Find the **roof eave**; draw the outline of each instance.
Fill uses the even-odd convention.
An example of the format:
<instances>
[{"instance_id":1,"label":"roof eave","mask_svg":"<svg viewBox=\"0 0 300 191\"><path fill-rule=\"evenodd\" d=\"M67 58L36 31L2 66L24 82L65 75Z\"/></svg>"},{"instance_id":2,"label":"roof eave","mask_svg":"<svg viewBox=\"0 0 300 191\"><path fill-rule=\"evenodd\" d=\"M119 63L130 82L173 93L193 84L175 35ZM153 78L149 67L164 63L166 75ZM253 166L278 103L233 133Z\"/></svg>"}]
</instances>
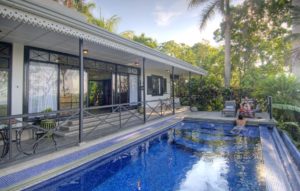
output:
<instances>
[{"instance_id":1,"label":"roof eave","mask_svg":"<svg viewBox=\"0 0 300 191\"><path fill-rule=\"evenodd\" d=\"M157 57L164 60L168 65L172 65L181 69L189 71L196 74L202 75L206 75L208 72L201 68L193 66L190 64L176 58L169 56L158 51L141 44L122 37L116 34L111 33L105 30L93 25L89 24L81 19L81 20L76 19L65 15L48 8L39 5L34 3L27 0L22 1L16 0L0 0L1 4L20 10L51 20L56 22L73 28L96 36L100 36L112 42L117 43L122 45L139 51L152 56Z\"/></svg>"}]
</instances>

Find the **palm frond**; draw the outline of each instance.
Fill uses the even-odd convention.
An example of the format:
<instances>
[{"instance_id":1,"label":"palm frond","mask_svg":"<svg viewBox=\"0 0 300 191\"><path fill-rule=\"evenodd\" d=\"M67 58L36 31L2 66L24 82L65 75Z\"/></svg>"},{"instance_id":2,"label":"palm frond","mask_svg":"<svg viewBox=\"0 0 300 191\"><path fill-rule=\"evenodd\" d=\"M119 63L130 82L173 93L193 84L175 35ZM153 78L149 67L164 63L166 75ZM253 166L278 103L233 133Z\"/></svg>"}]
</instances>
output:
<instances>
[{"instance_id":1,"label":"palm frond","mask_svg":"<svg viewBox=\"0 0 300 191\"><path fill-rule=\"evenodd\" d=\"M225 2L223 0L219 0L221 1L218 1L217 5L218 9L222 12L223 15L225 11Z\"/></svg>"},{"instance_id":2,"label":"palm frond","mask_svg":"<svg viewBox=\"0 0 300 191\"><path fill-rule=\"evenodd\" d=\"M285 110L299 112L300 114L300 107L292 105L284 104L272 104L272 107L276 109Z\"/></svg>"},{"instance_id":3,"label":"palm frond","mask_svg":"<svg viewBox=\"0 0 300 191\"><path fill-rule=\"evenodd\" d=\"M201 17L200 24L200 29L203 29L206 25L208 21L215 13L215 8L219 5L219 1L221 0L215 0L211 2L204 8L203 13L202 15L201 13L200 19Z\"/></svg>"},{"instance_id":4,"label":"palm frond","mask_svg":"<svg viewBox=\"0 0 300 191\"><path fill-rule=\"evenodd\" d=\"M202 5L200 4L204 4L208 2L210 0L187 0L189 3L188 7L191 8L197 7Z\"/></svg>"}]
</instances>

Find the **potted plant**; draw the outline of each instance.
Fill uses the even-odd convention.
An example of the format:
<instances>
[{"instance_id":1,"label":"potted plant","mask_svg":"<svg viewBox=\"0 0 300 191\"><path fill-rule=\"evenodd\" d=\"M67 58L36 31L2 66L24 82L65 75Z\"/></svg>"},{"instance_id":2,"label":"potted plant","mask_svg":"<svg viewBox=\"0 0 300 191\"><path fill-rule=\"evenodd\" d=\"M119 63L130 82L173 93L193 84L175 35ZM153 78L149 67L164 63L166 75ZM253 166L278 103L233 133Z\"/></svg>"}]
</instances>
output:
<instances>
[{"instance_id":1,"label":"potted plant","mask_svg":"<svg viewBox=\"0 0 300 191\"><path fill-rule=\"evenodd\" d=\"M144 107L142 106L138 106L138 109L137 109L140 114L143 114L144 112Z\"/></svg>"},{"instance_id":2,"label":"potted plant","mask_svg":"<svg viewBox=\"0 0 300 191\"><path fill-rule=\"evenodd\" d=\"M35 124L38 125L45 130L42 130L42 129L36 132L36 134L37 138L38 138L44 135L45 134L49 134L46 136L52 136L53 133L49 132L49 130L54 129L56 127L56 123L55 119L48 118L48 116L46 116L46 112L47 113L53 112L51 108L46 108L46 109L42 111L45 113L45 116L44 119L40 119L40 117L38 123Z\"/></svg>"}]
</instances>

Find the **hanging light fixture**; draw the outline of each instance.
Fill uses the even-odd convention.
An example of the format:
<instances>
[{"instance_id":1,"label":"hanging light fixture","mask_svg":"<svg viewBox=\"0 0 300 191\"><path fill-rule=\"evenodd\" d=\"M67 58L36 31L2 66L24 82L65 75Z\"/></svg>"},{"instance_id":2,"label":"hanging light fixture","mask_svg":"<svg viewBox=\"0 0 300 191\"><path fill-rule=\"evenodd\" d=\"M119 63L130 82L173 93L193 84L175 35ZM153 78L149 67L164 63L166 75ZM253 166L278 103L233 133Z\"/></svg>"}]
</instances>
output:
<instances>
[{"instance_id":1,"label":"hanging light fixture","mask_svg":"<svg viewBox=\"0 0 300 191\"><path fill-rule=\"evenodd\" d=\"M88 54L88 49L83 49L83 54Z\"/></svg>"}]
</instances>

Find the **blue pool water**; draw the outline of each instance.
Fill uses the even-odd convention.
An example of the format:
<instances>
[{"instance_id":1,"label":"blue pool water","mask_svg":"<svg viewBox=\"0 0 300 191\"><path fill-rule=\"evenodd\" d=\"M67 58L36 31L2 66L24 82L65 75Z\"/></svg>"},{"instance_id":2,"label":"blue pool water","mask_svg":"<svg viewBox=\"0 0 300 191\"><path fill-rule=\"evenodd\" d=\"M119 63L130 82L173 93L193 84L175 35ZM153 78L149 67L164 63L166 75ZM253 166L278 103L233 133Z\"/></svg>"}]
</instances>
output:
<instances>
[{"instance_id":1,"label":"blue pool water","mask_svg":"<svg viewBox=\"0 0 300 191\"><path fill-rule=\"evenodd\" d=\"M72 191L76 190L111 191L171 191L175 190L188 191L205 191L232 190L236 191L241 190L246 191L265 190L265 186L261 150L258 127L248 126L244 136L234 136L229 131L234 127L230 124L222 124L184 121L162 134L131 147L105 159L99 159L28 189L26 190L61 190Z\"/></svg>"}]
</instances>

